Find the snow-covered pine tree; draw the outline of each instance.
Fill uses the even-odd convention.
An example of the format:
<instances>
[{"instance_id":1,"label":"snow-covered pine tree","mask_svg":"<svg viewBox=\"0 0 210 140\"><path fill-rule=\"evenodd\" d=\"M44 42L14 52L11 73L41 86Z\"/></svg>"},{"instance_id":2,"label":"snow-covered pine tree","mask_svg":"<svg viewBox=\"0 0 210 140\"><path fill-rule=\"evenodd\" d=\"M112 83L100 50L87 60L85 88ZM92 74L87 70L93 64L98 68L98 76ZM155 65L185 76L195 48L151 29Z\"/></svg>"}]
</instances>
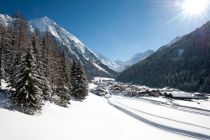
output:
<instances>
[{"instance_id":1,"label":"snow-covered pine tree","mask_svg":"<svg viewBox=\"0 0 210 140\"><path fill-rule=\"evenodd\" d=\"M32 34L32 38L31 40L34 54L36 62L36 69L38 73L39 77L37 78L39 78L41 82L40 84L42 85L39 85L42 90L44 99L47 100L49 100L50 96L50 93L51 91L49 87L49 83L48 82L45 74L46 70L46 66L44 54L44 47L42 43L42 41L39 37L39 35L38 31L34 31Z\"/></svg>"},{"instance_id":2,"label":"snow-covered pine tree","mask_svg":"<svg viewBox=\"0 0 210 140\"><path fill-rule=\"evenodd\" d=\"M15 91L13 95L12 96L12 101L15 106L21 111L28 114L34 114L37 110L41 110L42 106L42 90L40 87L42 81L40 80L37 69L36 68L36 64L35 59L33 55L32 48L29 46L28 46L23 53L20 63L19 68L17 71L17 74L14 79L15 80L14 85Z\"/></svg>"},{"instance_id":3,"label":"snow-covered pine tree","mask_svg":"<svg viewBox=\"0 0 210 140\"><path fill-rule=\"evenodd\" d=\"M3 79L3 71L4 73L3 61L4 57L3 59L4 56L3 51L6 46L5 47L6 30L4 26L0 23L0 88L1 86L1 79Z\"/></svg>"},{"instance_id":4,"label":"snow-covered pine tree","mask_svg":"<svg viewBox=\"0 0 210 140\"><path fill-rule=\"evenodd\" d=\"M64 50L63 52L62 50L61 55L59 58L56 59L59 59L59 63L57 65L58 67L57 68L55 80L56 88L55 87L56 94L59 98L57 102L58 105L65 107L67 107L67 104L69 104L70 98L70 83L68 78L67 71L66 58Z\"/></svg>"},{"instance_id":5,"label":"snow-covered pine tree","mask_svg":"<svg viewBox=\"0 0 210 140\"><path fill-rule=\"evenodd\" d=\"M56 72L57 68L56 67L58 62L57 57L58 54L56 53L58 52L56 48L56 45L53 39L51 34L48 32L47 31L44 37L43 43L44 47L44 57L43 57L44 59L46 72L45 70L45 77L47 77L48 84L51 92L49 93L51 93L49 99L50 100L52 100L52 98L55 94L56 96L55 86L56 88L55 84L55 80Z\"/></svg>"},{"instance_id":6,"label":"snow-covered pine tree","mask_svg":"<svg viewBox=\"0 0 210 140\"><path fill-rule=\"evenodd\" d=\"M71 71L72 63L67 55L69 54L67 53L68 51L67 47L66 49L64 49L65 54L65 58L66 72L68 83L68 94L71 96L72 93L71 92L72 87L71 82L71 77L70 79L71 75Z\"/></svg>"},{"instance_id":7,"label":"snow-covered pine tree","mask_svg":"<svg viewBox=\"0 0 210 140\"><path fill-rule=\"evenodd\" d=\"M7 72L8 77L7 80L7 82L10 84L7 86L14 87L15 81L14 79L17 74L18 73L16 73L19 68L19 64L21 57L21 55L25 49L25 48L29 46L30 42L30 33L28 23L22 15L18 12L17 12L15 17L13 18L15 19L11 28L12 28L11 37L11 43L13 47L13 48L10 55L13 55L14 57L12 63L11 63L9 68Z\"/></svg>"},{"instance_id":8,"label":"snow-covered pine tree","mask_svg":"<svg viewBox=\"0 0 210 140\"><path fill-rule=\"evenodd\" d=\"M11 53L13 49L11 42L12 40L10 27L9 29L3 25L0 24L0 61L1 73L0 71L1 79L2 79L6 80L9 67L11 67L11 63L13 59L14 54ZM1 80L0 83L1 85Z\"/></svg>"},{"instance_id":9,"label":"snow-covered pine tree","mask_svg":"<svg viewBox=\"0 0 210 140\"><path fill-rule=\"evenodd\" d=\"M88 84L86 76L83 68L80 62L76 61L73 61L71 72L71 78L72 92L71 90L72 94L72 97L76 100L81 100L85 99L85 98L88 94Z\"/></svg>"}]
</instances>

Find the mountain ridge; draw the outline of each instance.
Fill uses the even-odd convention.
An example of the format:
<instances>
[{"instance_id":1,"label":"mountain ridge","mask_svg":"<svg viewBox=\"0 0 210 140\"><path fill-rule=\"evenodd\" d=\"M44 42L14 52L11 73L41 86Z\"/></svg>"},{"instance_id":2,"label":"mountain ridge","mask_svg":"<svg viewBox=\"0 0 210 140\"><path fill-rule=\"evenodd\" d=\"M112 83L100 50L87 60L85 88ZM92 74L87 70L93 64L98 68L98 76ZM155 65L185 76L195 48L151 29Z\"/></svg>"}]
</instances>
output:
<instances>
[{"instance_id":1,"label":"mountain ridge","mask_svg":"<svg viewBox=\"0 0 210 140\"><path fill-rule=\"evenodd\" d=\"M87 47L76 37L67 31L59 25L57 23L46 16L42 17L33 19L28 21L31 32L35 31L33 30L37 30L41 33L44 34L48 31L53 36L56 43L59 47L66 48L68 49L68 55L70 59L75 59L80 60L80 61L84 66L86 73L90 79L96 76L115 77L117 73L106 65L102 63L101 59L99 59L95 53ZM0 14L0 22L4 24L7 28L14 20L15 19L7 15Z\"/></svg>"},{"instance_id":2,"label":"mountain ridge","mask_svg":"<svg viewBox=\"0 0 210 140\"><path fill-rule=\"evenodd\" d=\"M199 92L210 93L210 39L209 41L210 35L210 22L208 22L202 26L194 31L184 36L180 39L166 47L162 48L158 50L152 55L146 59L134 65L120 74L117 78L118 81L125 82L129 82L144 85L151 87L158 87L156 88L168 87L177 88L184 91L193 92Z\"/></svg>"},{"instance_id":3,"label":"mountain ridge","mask_svg":"<svg viewBox=\"0 0 210 140\"><path fill-rule=\"evenodd\" d=\"M101 59L102 63L103 63L109 66L109 67L117 72L121 72L131 66L138 62L143 60L145 59L154 53L154 51L152 50L146 50L148 51L140 52L135 55L130 59L126 61L118 61L120 60L113 61L107 58L101 54L100 53L96 53L97 56Z\"/></svg>"}]
</instances>

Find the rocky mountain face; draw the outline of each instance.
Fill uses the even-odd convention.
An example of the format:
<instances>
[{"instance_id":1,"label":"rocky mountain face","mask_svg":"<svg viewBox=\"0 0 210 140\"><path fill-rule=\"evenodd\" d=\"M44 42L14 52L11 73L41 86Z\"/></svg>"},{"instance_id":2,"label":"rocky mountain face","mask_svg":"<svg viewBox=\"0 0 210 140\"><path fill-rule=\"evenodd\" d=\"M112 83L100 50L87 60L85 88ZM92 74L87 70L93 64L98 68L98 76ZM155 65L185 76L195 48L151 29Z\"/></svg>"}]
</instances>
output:
<instances>
[{"instance_id":1,"label":"rocky mountain face","mask_svg":"<svg viewBox=\"0 0 210 140\"><path fill-rule=\"evenodd\" d=\"M170 43L156 51L155 53L146 59L134 65L120 74L117 78L117 81L134 83L148 86L153 87L157 87L161 88L166 86L186 91L195 92L199 91L200 92L210 93L210 21L204 25L191 33L184 36L178 39L172 43Z\"/></svg>"},{"instance_id":2,"label":"rocky mountain face","mask_svg":"<svg viewBox=\"0 0 210 140\"><path fill-rule=\"evenodd\" d=\"M68 51L67 52L70 60L75 59L80 60L83 65L88 76L90 78L97 76L114 77L115 77L117 73L104 63L102 61L96 54L83 44L80 40L70 33L60 26L55 22L47 17L43 17L41 18L33 19L29 21L29 25L32 32L37 29L41 34L45 34L47 32L51 34L54 38L54 39L58 46L63 48ZM0 14L0 22L6 26L8 27L12 23L14 19L8 15L4 15Z\"/></svg>"}]
</instances>

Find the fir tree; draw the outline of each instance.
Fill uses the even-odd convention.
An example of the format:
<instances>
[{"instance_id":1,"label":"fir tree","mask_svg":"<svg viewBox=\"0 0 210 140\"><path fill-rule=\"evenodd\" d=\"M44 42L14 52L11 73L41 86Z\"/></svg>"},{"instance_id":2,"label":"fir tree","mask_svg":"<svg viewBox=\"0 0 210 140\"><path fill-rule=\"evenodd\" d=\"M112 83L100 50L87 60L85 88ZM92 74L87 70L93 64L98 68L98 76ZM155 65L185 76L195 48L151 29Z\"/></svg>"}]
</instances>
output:
<instances>
[{"instance_id":1,"label":"fir tree","mask_svg":"<svg viewBox=\"0 0 210 140\"><path fill-rule=\"evenodd\" d=\"M86 99L84 98L88 95L87 82L88 84L87 80L84 70L81 64L80 63L80 62L73 61L71 72L71 78L72 92L71 90L72 94L72 97L76 100L81 100Z\"/></svg>"},{"instance_id":2,"label":"fir tree","mask_svg":"<svg viewBox=\"0 0 210 140\"><path fill-rule=\"evenodd\" d=\"M30 44L29 28L28 23L22 15L18 12L17 12L15 17L14 24L13 22L11 29L12 27L11 38L11 43L13 47L13 49L10 54L11 55L15 56L13 60L12 60L10 65L11 65L7 71L8 77L7 81L9 84L9 86L14 87L15 81L15 79L14 79L17 74L17 70L18 72L21 56L21 55L23 52Z\"/></svg>"},{"instance_id":3,"label":"fir tree","mask_svg":"<svg viewBox=\"0 0 210 140\"><path fill-rule=\"evenodd\" d=\"M13 61L11 65L8 70L8 72L7 72L9 76L7 80L8 84L9 82L8 87L10 87L14 88L15 86L15 81L16 83L15 78L16 77L19 67L20 67L21 55L19 52L17 53L16 53Z\"/></svg>"},{"instance_id":4,"label":"fir tree","mask_svg":"<svg viewBox=\"0 0 210 140\"><path fill-rule=\"evenodd\" d=\"M17 74L14 79L15 79L14 87L16 90L12 96L12 100L13 102L17 107L21 111L29 114L33 114L34 113L42 108L42 89L40 89L40 86L41 82L39 77L38 72L36 69L35 59L33 55L32 50L29 46L25 51L23 56L22 56L21 60Z\"/></svg>"},{"instance_id":5,"label":"fir tree","mask_svg":"<svg viewBox=\"0 0 210 140\"><path fill-rule=\"evenodd\" d=\"M47 79L48 85L49 85L50 93L49 97L47 98L50 100L52 100L53 96L56 95L56 91L54 90L56 90L55 81L56 74L58 62L58 56L55 42L54 42L51 34L47 32L46 33L46 34L43 41L44 48L43 53L44 51L43 59L44 57L44 62L45 72L44 74Z\"/></svg>"},{"instance_id":6,"label":"fir tree","mask_svg":"<svg viewBox=\"0 0 210 140\"><path fill-rule=\"evenodd\" d=\"M1 85L1 79L3 79L3 59L4 55L3 54L3 50L5 46L5 34L6 30L3 25L0 24L0 87Z\"/></svg>"},{"instance_id":7,"label":"fir tree","mask_svg":"<svg viewBox=\"0 0 210 140\"><path fill-rule=\"evenodd\" d=\"M40 87L42 90L44 99L47 100L49 100L50 96L50 92L51 92L48 81L47 80L45 73L46 71L46 66L44 54L44 47L42 42L38 35L38 31L35 31L32 35L32 45L35 58L37 73L38 71L39 79L41 80L41 84Z\"/></svg>"},{"instance_id":8,"label":"fir tree","mask_svg":"<svg viewBox=\"0 0 210 140\"><path fill-rule=\"evenodd\" d=\"M5 70L7 66L7 62L10 60L7 56L8 52L10 52L11 45L10 44L10 38L11 38L7 28L3 25L0 22L0 79L6 79L4 78L6 77ZM0 87L1 85L1 80L0 81Z\"/></svg>"},{"instance_id":9,"label":"fir tree","mask_svg":"<svg viewBox=\"0 0 210 140\"><path fill-rule=\"evenodd\" d=\"M70 96L70 88L71 86L68 78L67 71L66 58L64 50L63 52L62 50L61 57L57 59L61 60L59 61L56 73L57 73L55 81L56 81L56 95L59 97L58 101L58 105L60 105L64 107L67 107L68 102L69 104Z\"/></svg>"}]
</instances>

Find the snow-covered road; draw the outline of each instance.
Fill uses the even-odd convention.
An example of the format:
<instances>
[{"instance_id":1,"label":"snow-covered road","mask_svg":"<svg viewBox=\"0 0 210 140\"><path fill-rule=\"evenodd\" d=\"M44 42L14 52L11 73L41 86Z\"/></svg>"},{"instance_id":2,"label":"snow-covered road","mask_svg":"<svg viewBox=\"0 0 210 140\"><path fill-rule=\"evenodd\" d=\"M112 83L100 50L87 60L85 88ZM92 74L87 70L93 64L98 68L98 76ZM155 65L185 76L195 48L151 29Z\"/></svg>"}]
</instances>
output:
<instances>
[{"instance_id":1,"label":"snow-covered road","mask_svg":"<svg viewBox=\"0 0 210 140\"><path fill-rule=\"evenodd\" d=\"M163 106L139 100L135 100L119 96L110 96L112 97L108 98L108 103L116 108L129 115L144 123L149 125L163 130L172 132L178 134L187 136L192 138L203 139L210 139L210 126L209 128L210 120L210 116L206 116L183 111L167 107L168 106Z\"/></svg>"},{"instance_id":2,"label":"snow-covered road","mask_svg":"<svg viewBox=\"0 0 210 140\"><path fill-rule=\"evenodd\" d=\"M202 102L203 105L205 102L205 106L201 106L201 105L199 106L197 105L198 103L188 101L176 100L172 101L174 102L169 102L168 99L160 97L159 98L157 97L149 97L133 98L125 97L123 98L128 98L132 100L138 100L146 102L155 103L153 104L163 105L163 106L172 108L183 111L192 113L197 114L208 116L210 116L210 102L205 101L204 103ZM181 102L183 104L177 104ZM196 103L196 108L195 106Z\"/></svg>"}]
</instances>

